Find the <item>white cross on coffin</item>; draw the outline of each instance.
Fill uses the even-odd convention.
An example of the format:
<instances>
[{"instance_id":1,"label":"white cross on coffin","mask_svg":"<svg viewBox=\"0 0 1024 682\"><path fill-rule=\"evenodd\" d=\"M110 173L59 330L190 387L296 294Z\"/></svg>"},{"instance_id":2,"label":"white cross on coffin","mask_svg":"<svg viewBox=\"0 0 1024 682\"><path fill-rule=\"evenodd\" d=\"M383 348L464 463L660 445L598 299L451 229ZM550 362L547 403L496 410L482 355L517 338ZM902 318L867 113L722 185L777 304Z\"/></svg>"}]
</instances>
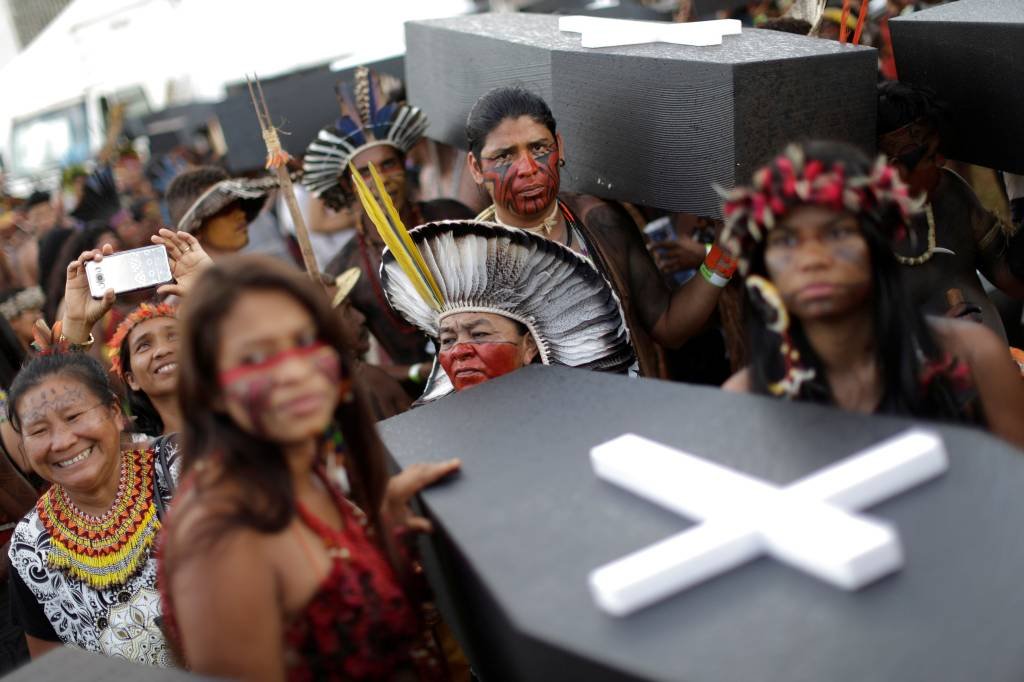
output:
<instances>
[{"instance_id":1,"label":"white cross on coffin","mask_svg":"<svg viewBox=\"0 0 1024 682\"><path fill-rule=\"evenodd\" d=\"M765 553L843 589L855 590L900 568L903 560L898 534L891 525L854 513L905 491L943 473L949 465L942 440L932 432L912 429L783 488L629 433L591 449L592 466L599 477L680 514L701 522L697 526L594 570L589 576L590 589L599 607L612 615L628 614L760 556Z\"/></svg>"},{"instance_id":2,"label":"white cross on coffin","mask_svg":"<svg viewBox=\"0 0 1024 682\"><path fill-rule=\"evenodd\" d=\"M724 35L741 34L742 26L740 20L730 19L680 23L639 21L581 16L564 16L559 19L559 31L581 33L581 47L596 48L661 42L693 46L722 45Z\"/></svg>"}]
</instances>

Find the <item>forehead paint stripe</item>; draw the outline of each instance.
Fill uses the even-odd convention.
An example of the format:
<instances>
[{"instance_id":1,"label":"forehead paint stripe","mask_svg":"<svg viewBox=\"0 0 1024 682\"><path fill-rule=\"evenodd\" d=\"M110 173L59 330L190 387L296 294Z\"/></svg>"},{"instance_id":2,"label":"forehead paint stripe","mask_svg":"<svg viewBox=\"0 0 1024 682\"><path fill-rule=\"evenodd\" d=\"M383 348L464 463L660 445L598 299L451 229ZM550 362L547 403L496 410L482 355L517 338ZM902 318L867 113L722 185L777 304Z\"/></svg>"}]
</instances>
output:
<instances>
[{"instance_id":1,"label":"forehead paint stripe","mask_svg":"<svg viewBox=\"0 0 1024 682\"><path fill-rule=\"evenodd\" d=\"M219 377L221 385L224 386L236 380L254 372L259 372L271 369L293 357L308 357L330 348L323 342L317 342L307 347L293 348L275 354L260 363L237 367L220 373Z\"/></svg>"}]
</instances>

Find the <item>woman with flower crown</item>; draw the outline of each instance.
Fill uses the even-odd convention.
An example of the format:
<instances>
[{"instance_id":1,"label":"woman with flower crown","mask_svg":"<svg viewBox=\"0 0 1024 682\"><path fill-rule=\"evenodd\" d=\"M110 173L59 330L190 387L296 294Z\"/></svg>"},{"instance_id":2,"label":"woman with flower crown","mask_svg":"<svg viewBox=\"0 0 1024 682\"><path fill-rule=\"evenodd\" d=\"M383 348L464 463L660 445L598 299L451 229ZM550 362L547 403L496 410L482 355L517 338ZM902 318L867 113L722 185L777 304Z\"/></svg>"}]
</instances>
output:
<instances>
[{"instance_id":1,"label":"woman with flower crown","mask_svg":"<svg viewBox=\"0 0 1024 682\"><path fill-rule=\"evenodd\" d=\"M751 185L730 191L723 206L727 223L721 240L738 258L749 296L750 364L723 385L728 390L768 394L790 399L831 404L851 412L892 414L985 425L994 433L1024 448L1024 383L1005 345L992 331L980 325L950 319L928 318L910 304L891 245L904 237L909 218L919 209L894 170L881 159L874 165L858 150L838 143L819 142L793 146L755 174Z\"/></svg>"}]
</instances>

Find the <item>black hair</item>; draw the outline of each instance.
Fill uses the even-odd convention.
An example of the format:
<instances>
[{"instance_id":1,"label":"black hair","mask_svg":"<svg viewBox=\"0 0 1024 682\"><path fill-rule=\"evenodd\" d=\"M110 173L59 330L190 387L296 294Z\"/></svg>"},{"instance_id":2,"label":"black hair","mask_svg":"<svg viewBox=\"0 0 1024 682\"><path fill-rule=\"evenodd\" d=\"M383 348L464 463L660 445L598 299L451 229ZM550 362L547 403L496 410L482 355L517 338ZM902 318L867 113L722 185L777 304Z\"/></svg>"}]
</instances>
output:
<instances>
[{"instance_id":1,"label":"black hair","mask_svg":"<svg viewBox=\"0 0 1024 682\"><path fill-rule=\"evenodd\" d=\"M26 287L15 287L1 291L0 292L0 304L1 304L13 298L20 293L26 290Z\"/></svg>"},{"instance_id":2,"label":"black hair","mask_svg":"<svg viewBox=\"0 0 1024 682\"><path fill-rule=\"evenodd\" d=\"M469 150L478 158L485 144L487 136L506 119L515 119L527 115L546 127L554 137L556 133L556 122L549 106L541 97L522 87L500 87L493 89L481 97L474 105L467 119L465 131Z\"/></svg>"},{"instance_id":3,"label":"black hair","mask_svg":"<svg viewBox=\"0 0 1024 682\"><path fill-rule=\"evenodd\" d=\"M807 20L784 16L769 19L758 28L762 29L807 36L811 32L812 26Z\"/></svg>"},{"instance_id":4,"label":"black hair","mask_svg":"<svg viewBox=\"0 0 1024 682\"><path fill-rule=\"evenodd\" d=\"M229 178L227 172L220 167L212 166L201 166L181 173L172 180L167 189L165 198L172 228L176 229L181 220L195 202L207 189L221 181Z\"/></svg>"},{"instance_id":5,"label":"black hair","mask_svg":"<svg viewBox=\"0 0 1024 682\"><path fill-rule=\"evenodd\" d=\"M104 221L91 221L83 228L68 235L59 245L59 251L52 261L52 265L45 279L41 279L45 290L46 300L44 311L44 317L48 320L55 320L60 303L63 299L67 280L67 266L83 252L100 248L99 239L104 233L112 233L116 235L116 230Z\"/></svg>"},{"instance_id":6,"label":"black hair","mask_svg":"<svg viewBox=\"0 0 1024 682\"><path fill-rule=\"evenodd\" d=\"M49 192L42 190L36 190L30 194L30 195L26 200L24 206L25 210L31 209L33 207L41 204L48 203L51 199L51 195Z\"/></svg>"},{"instance_id":7,"label":"black hair","mask_svg":"<svg viewBox=\"0 0 1024 682\"><path fill-rule=\"evenodd\" d=\"M124 388L126 393L128 414L133 418L131 430L154 437L160 436L164 430L164 424L162 418L149 397L144 391L134 389L124 380ZM129 340L132 333L128 332L124 337L118 351L123 375L133 371L131 365L131 356Z\"/></svg>"},{"instance_id":8,"label":"black hair","mask_svg":"<svg viewBox=\"0 0 1024 682\"><path fill-rule=\"evenodd\" d=\"M26 353L10 324L4 317L0 315L0 389L4 390L8 389L26 358Z\"/></svg>"},{"instance_id":9,"label":"black hair","mask_svg":"<svg viewBox=\"0 0 1024 682\"><path fill-rule=\"evenodd\" d=\"M25 365L17 374L9 389L7 406L8 418L15 430L20 433L21 427L16 408L18 403L26 393L51 376L68 376L78 381L94 396L108 405L117 404L117 398L112 388L107 371L99 361L89 355L78 352L57 352L37 356Z\"/></svg>"},{"instance_id":10,"label":"black hair","mask_svg":"<svg viewBox=\"0 0 1024 682\"><path fill-rule=\"evenodd\" d=\"M873 318L876 360L882 376L884 412L894 414L959 421L968 418L957 403L951 383L944 374L938 373L924 386L921 381L927 365L940 365L944 355L920 309L914 305L902 283L902 274L889 240L902 218L896 206L883 206L877 211L866 211L857 216L869 252L872 284L871 302ZM755 392L766 393L772 377L781 376L780 337L769 329L754 305L748 305L747 323L750 339L751 381ZM802 330L799 320L790 315L789 331L805 366L814 369L816 377L803 383L796 399L833 405L834 400L825 370ZM860 150L846 144L830 142L810 142L802 145L806 160L819 160L827 169L841 164L847 177L870 175L872 163ZM749 273L768 277L764 258L765 239L752 250ZM772 172L772 182L784 182L781 174Z\"/></svg>"},{"instance_id":11,"label":"black hair","mask_svg":"<svg viewBox=\"0 0 1024 682\"><path fill-rule=\"evenodd\" d=\"M948 111L946 105L938 100L934 92L928 88L915 86L895 81L886 81L877 85L877 135L881 136L919 120L938 133L941 137L948 127Z\"/></svg>"}]
</instances>

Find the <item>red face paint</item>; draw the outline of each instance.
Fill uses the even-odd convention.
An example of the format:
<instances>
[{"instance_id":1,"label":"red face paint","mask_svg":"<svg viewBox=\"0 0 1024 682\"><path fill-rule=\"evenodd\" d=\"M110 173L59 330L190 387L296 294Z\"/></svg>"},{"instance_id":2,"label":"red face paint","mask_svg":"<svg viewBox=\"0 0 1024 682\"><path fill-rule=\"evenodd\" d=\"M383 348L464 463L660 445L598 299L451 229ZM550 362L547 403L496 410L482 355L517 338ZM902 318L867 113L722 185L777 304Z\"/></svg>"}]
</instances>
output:
<instances>
[{"instance_id":1,"label":"red face paint","mask_svg":"<svg viewBox=\"0 0 1024 682\"><path fill-rule=\"evenodd\" d=\"M323 375L329 383L339 385L339 393L347 393L349 389L348 381L342 381L340 359L337 353L323 342L318 342L309 346L294 348L279 352L258 363L243 365L220 373L219 378L221 387L229 397L237 400L245 410L254 430L260 434L264 434L264 418L271 403L271 395L276 383L274 377L274 370L283 363L292 358L302 358L310 362L315 371Z\"/></svg>"},{"instance_id":2,"label":"red face paint","mask_svg":"<svg viewBox=\"0 0 1024 682\"><path fill-rule=\"evenodd\" d=\"M482 383L488 380L511 372L523 366L521 352L517 345L509 342L491 342L487 343L458 343L439 354L440 363L457 391Z\"/></svg>"},{"instance_id":3,"label":"red face paint","mask_svg":"<svg viewBox=\"0 0 1024 682\"><path fill-rule=\"evenodd\" d=\"M490 160L484 160L482 169L485 182L491 185L495 203L514 214L524 216L533 216L548 210L557 197L560 181L558 165L560 156L557 148L543 155L520 154L513 163L502 165Z\"/></svg>"}]
</instances>

